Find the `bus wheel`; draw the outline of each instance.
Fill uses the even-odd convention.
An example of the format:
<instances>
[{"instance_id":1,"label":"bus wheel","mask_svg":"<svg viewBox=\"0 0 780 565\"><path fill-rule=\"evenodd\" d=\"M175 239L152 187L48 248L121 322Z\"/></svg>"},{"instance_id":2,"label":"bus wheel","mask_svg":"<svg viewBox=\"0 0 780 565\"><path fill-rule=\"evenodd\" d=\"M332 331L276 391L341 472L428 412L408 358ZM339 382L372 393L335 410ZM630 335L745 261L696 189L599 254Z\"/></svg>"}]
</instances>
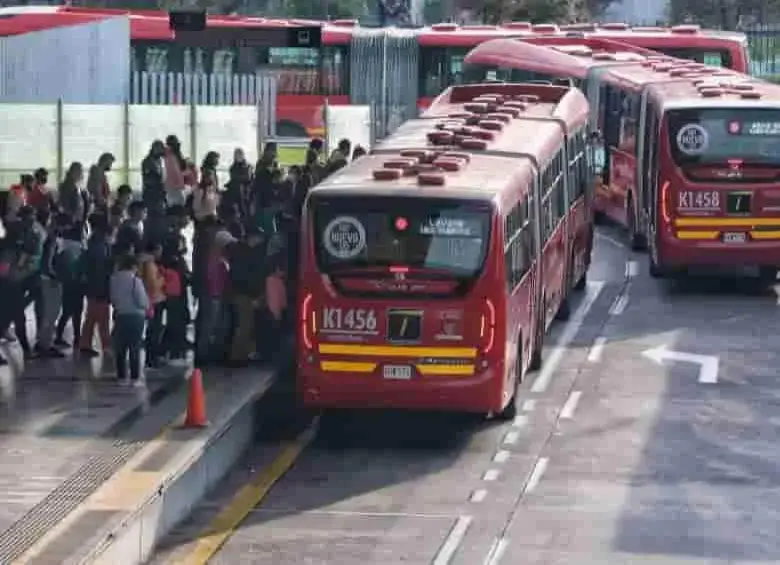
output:
<instances>
[{"instance_id":1,"label":"bus wheel","mask_svg":"<svg viewBox=\"0 0 780 565\"><path fill-rule=\"evenodd\" d=\"M496 414L496 418L501 421L512 421L517 415L517 407L519 386L523 379L523 361L522 348L518 345L518 352L514 368L514 376L513 393L507 404L502 411ZM522 343L522 338L520 338L520 343Z\"/></svg>"},{"instance_id":2,"label":"bus wheel","mask_svg":"<svg viewBox=\"0 0 780 565\"><path fill-rule=\"evenodd\" d=\"M581 291L585 289L587 285L587 269L582 275L578 281L576 283L573 288L577 291Z\"/></svg>"},{"instance_id":3,"label":"bus wheel","mask_svg":"<svg viewBox=\"0 0 780 565\"><path fill-rule=\"evenodd\" d=\"M558 310L555 317L559 321L566 321L569 319L571 312L570 304L568 298L564 297L561 302Z\"/></svg>"},{"instance_id":4,"label":"bus wheel","mask_svg":"<svg viewBox=\"0 0 780 565\"><path fill-rule=\"evenodd\" d=\"M759 271L759 284L764 285L769 285L776 284L777 281L778 269L771 267L761 267Z\"/></svg>"},{"instance_id":5,"label":"bus wheel","mask_svg":"<svg viewBox=\"0 0 780 565\"><path fill-rule=\"evenodd\" d=\"M632 251L643 251L647 247L643 236L637 232L637 222L632 199L630 196L627 202L627 229L630 241L630 246Z\"/></svg>"},{"instance_id":6,"label":"bus wheel","mask_svg":"<svg viewBox=\"0 0 780 565\"><path fill-rule=\"evenodd\" d=\"M540 369L542 365L542 352L543 346L544 322L540 320L537 329L537 334L534 340L533 348L528 366L528 371L536 371Z\"/></svg>"},{"instance_id":7,"label":"bus wheel","mask_svg":"<svg viewBox=\"0 0 780 565\"><path fill-rule=\"evenodd\" d=\"M666 274L664 269L657 264L651 252L649 262L649 273L651 277L656 279L665 278Z\"/></svg>"}]
</instances>

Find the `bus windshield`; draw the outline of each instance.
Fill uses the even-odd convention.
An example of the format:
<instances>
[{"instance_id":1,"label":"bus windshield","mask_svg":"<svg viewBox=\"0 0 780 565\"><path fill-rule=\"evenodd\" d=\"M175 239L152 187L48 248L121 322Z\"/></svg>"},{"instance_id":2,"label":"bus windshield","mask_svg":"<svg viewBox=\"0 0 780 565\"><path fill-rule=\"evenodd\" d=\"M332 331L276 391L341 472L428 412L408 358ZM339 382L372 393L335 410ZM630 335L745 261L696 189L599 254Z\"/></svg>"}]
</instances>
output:
<instances>
[{"instance_id":1,"label":"bus windshield","mask_svg":"<svg viewBox=\"0 0 780 565\"><path fill-rule=\"evenodd\" d=\"M473 278L479 275L484 265L490 233L491 210L487 205L447 199L398 198L336 196L316 197L311 200L311 208L314 212L314 237L318 267L322 273L335 274L356 270L382 268L405 268L459 278Z\"/></svg>"},{"instance_id":2,"label":"bus windshield","mask_svg":"<svg viewBox=\"0 0 780 565\"><path fill-rule=\"evenodd\" d=\"M669 143L674 161L680 166L713 165L724 165L735 164L739 165L778 166L778 155L780 155L780 109L752 108L685 109L670 111L667 116Z\"/></svg>"},{"instance_id":3,"label":"bus windshield","mask_svg":"<svg viewBox=\"0 0 780 565\"><path fill-rule=\"evenodd\" d=\"M464 64L462 76L462 80L464 84L479 84L490 82L522 83L535 82L547 82L556 85L560 85L580 87L582 82L578 79L555 76L548 74L522 69L499 67L494 65L475 63Z\"/></svg>"},{"instance_id":4,"label":"bus windshield","mask_svg":"<svg viewBox=\"0 0 780 565\"><path fill-rule=\"evenodd\" d=\"M728 68L732 68L732 63L730 53L725 50L705 50L698 48L677 48L655 47L653 49L667 55L681 59L690 60L710 66Z\"/></svg>"}]
</instances>

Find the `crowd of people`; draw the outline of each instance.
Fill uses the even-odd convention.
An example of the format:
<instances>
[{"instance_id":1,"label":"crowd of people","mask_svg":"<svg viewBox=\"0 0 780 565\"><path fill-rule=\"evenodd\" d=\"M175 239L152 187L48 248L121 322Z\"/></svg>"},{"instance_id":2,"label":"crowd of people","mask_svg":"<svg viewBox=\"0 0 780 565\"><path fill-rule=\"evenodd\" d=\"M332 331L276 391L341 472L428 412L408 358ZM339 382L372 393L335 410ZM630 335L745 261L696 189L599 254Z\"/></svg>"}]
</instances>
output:
<instances>
[{"instance_id":1,"label":"crowd of people","mask_svg":"<svg viewBox=\"0 0 780 565\"><path fill-rule=\"evenodd\" d=\"M294 304L300 211L310 188L366 151L344 139L326 160L322 139L310 141L304 163L284 169L278 165L276 143L268 143L254 168L239 148L235 150L226 186L220 187L217 174L221 156L207 152L199 169L183 156L179 140L173 135L155 141L141 164L142 184L140 192L127 185L112 188L107 178L116 158L105 152L86 172L82 163L72 162L57 189L49 188L46 169L23 175L0 202L4 231L0 244L0 288L4 298L0 311L0 335L7 343L18 341L26 361L41 358L113 356L117 378L122 382L144 386L143 358L148 369L187 359L191 349L197 366L219 363L238 365L271 359L277 351L288 320L288 301ZM35 340L32 344L27 334L26 311L32 304L35 316ZM194 226L191 251L184 233L191 222ZM8 363L6 356L0 355L0 366ZM194 340L188 329L194 321Z\"/></svg>"}]
</instances>

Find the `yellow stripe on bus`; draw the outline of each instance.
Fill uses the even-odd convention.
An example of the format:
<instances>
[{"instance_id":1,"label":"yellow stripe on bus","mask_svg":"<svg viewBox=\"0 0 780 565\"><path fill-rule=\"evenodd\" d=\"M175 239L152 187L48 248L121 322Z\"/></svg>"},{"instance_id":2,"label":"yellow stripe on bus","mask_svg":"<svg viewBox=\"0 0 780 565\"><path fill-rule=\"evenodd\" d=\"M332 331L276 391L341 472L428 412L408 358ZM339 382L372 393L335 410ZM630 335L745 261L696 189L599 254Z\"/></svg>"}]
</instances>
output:
<instances>
[{"instance_id":1,"label":"yellow stripe on bus","mask_svg":"<svg viewBox=\"0 0 780 565\"><path fill-rule=\"evenodd\" d=\"M423 364L415 366L422 375L445 376L470 376L474 375L475 371L474 365L444 365Z\"/></svg>"},{"instance_id":2,"label":"yellow stripe on bus","mask_svg":"<svg viewBox=\"0 0 780 565\"><path fill-rule=\"evenodd\" d=\"M320 364L321 370L328 372L338 372L361 373L371 373L377 368L377 363L337 361L322 361Z\"/></svg>"},{"instance_id":3,"label":"yellow stripe on bus","mask_svg":"<svg viewBox=\"0 0 780 565\"><path fill-rule=\"evenodd\" d=\"M414 346L390 346L368 345L334 344L320 344L318 348L320 354L397 357L429 357L452 358L477 358L477 348L457 347L436 347Z\"/></svg>"},{"instance_id":4,"label":"yellow stripe on bus","mask_svg":"<svg viewBox=\"0 0 780 565\"><path fill-rule=\"evenodd\" d=\"M776 230L770 231L751 231L750 234L752 239L759 240L769 240L780 239L780 231Z\"/></svg>"},{"instance_id":5,"label":"yellow stripe on bus","mask_svg":"<svg viewBox=\"0 0 780 565\"><path fill-rule=\"evenodd\" d=\"M720 232L716 230L714 231L678 231L676 235L677 235L677 239L684 240L709 240L717 238Z\"/></svg>"},{"instance_id":6,"label":"yellow stripe on bus","mask_svg":"<svg viewBox=\"0 0 780 565\"><path fill-rule=\"evenodd\" d=\"M697 217L695 218L677 218L673 221L677 227L716 227L714 226L728 227L743 226L747 227L756 226L773 226L780 227L780 218L760 218L756 217L730 218Z\"/></svg>"}]
</instances>

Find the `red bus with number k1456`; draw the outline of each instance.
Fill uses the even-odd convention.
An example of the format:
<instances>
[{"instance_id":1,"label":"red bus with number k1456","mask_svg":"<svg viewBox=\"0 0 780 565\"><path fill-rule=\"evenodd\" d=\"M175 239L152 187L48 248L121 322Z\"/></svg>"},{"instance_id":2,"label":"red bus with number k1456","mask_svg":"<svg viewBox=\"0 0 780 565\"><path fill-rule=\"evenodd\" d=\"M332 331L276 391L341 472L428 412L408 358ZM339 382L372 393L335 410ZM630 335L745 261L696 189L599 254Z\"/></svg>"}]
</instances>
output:
<instances>
[{"instance_id":1,"label":"red bus with number k1456","mask_svg":"<svg viewBox=\"0 0 780 565\"><path fill-rule=\"evenodd\" d=\"M591 192L593 179L587 145L588 104L582 92L574 88L525 84L453 86L436 99L423 117L407 122L371 152L311 190L304 208L301 251L302 261L298 328L297 379L304 406L320 408L383 408L455 411L490 414L504 418L514 417L516 388L526 373L540 367L544 334L555 318L567 317L570 292L585 287L592 243Z\"/></svg>"}]
</instances>

